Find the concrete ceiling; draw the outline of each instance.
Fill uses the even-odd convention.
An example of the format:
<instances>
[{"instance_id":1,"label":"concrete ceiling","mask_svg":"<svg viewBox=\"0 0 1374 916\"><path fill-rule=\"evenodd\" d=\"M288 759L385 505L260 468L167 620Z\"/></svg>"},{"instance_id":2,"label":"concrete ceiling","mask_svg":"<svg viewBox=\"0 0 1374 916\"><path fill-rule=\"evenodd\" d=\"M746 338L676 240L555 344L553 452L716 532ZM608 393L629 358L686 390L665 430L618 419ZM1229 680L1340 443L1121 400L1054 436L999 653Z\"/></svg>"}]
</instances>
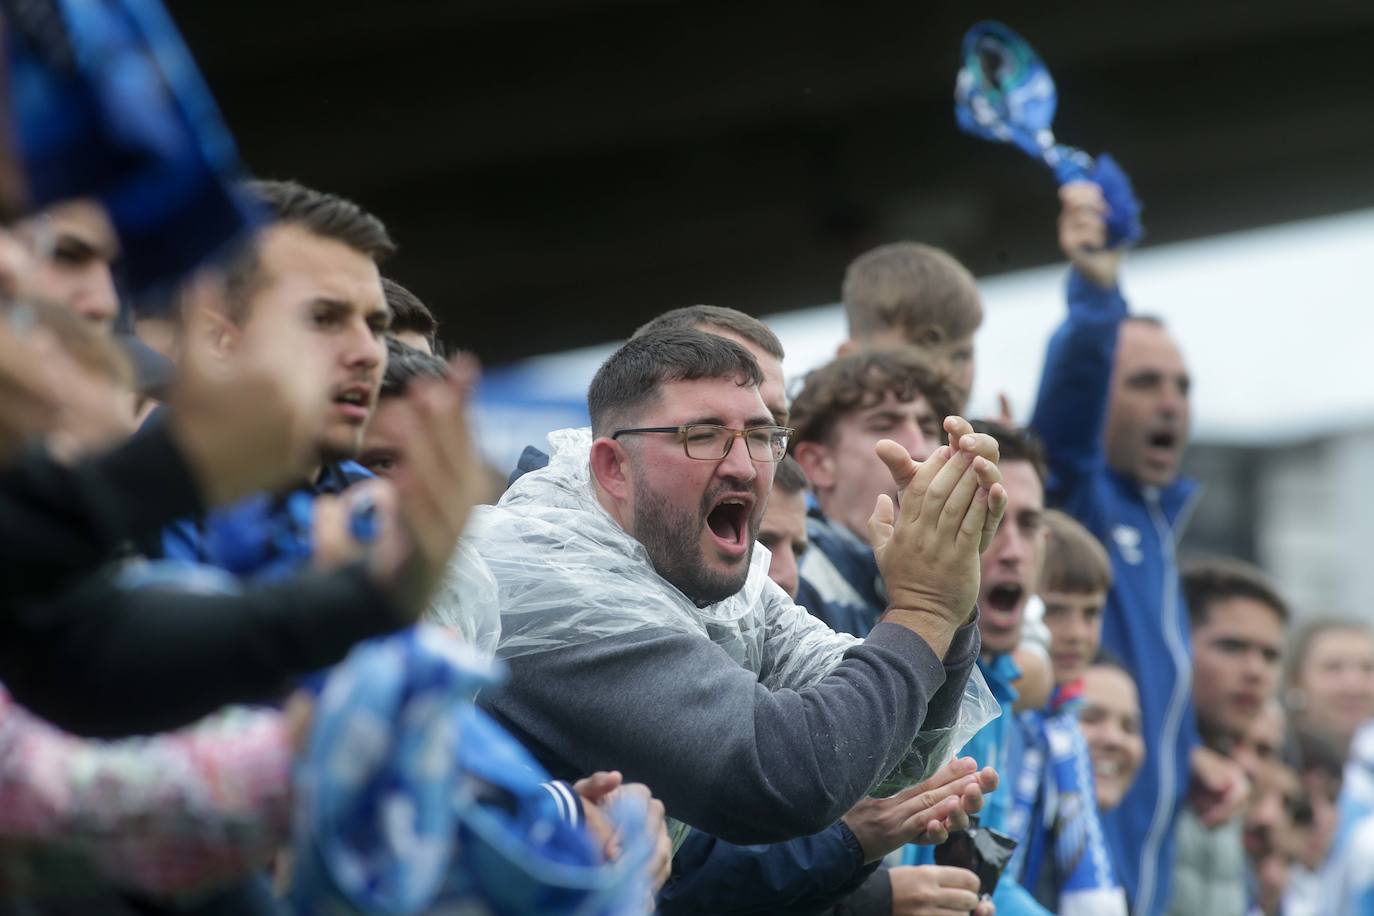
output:
<instances>
[{"instance_id":1,"label":"concrete ceiling","mask_svg":"<svg viewBox=\"0 0 1374 916\"><path fill-rule=\"evenodd\" d=\"M242 0L233 4L173 0L173 10L256 174L294 178L356 198L385 219L403 248L389 271L442 313L447 338L492 362L622 337L659 310L709 301L760 314L836 300L844 264L869 246L905 237L945 246L981 275L1053 261L1055 198L1049 174L1017 153L961 135L952 124L951 93L961 35L977 18L999 18L1021 31L1050 63L1061 93L1056 130L1064 142L1114 154L1130 173L1144 202L1149 241L1159 243L1374 204L1374 3L1272 0L1106 4L1099 2L968 4L939 3L623 0L398 0L390 3Z\"/></svg>"}]
</instances>

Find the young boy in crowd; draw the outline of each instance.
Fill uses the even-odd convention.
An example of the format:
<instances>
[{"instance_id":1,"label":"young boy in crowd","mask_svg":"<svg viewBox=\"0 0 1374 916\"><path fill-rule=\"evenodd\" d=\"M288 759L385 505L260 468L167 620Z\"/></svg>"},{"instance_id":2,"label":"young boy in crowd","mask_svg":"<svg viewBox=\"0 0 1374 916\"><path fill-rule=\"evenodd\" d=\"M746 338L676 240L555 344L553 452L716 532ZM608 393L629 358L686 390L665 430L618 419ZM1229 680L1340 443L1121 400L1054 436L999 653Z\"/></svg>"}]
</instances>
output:
<instances>
[{"instance_id":1,"label":"young boy in crowd","mask_svg":"<svg viewBox=\"0 0 1374 916\"><path fill-rule=\"evenodd\" d=\"M943 441L941 422L957 410L953 391L914 347L895 347L841 356L807 374L791 405L792 455L804 471L815 498L806 526L811 547L800 567L801 585L796 601L836 631L864 638L887 609L888 599L881 587L874 553L868 539L868 522L879 494L895 495L891 477L874 448L885 438L902 445L917 460L925 460Z\"/></svg>"},{"instance_id":2,"label":"young boy in crowd","mask_svg":"<svg viewBox=\"0 0 1374 916\"><path fill-rule=\"evenodd\" d=\"M973 337L983 321L983 306L972 274L953 257L940 249L913 242L899 242L880 246L861 255L848 266L841 291L850 338L838 349L841 356L860 350L914 346L956 391L956 412L962 413L971 390L975 370Z\"/></svg>"},{"instance_id":3,"label":"young boy in crowd","mask_svg":"<svg viewBox=\"0 0 1374 916\"><path fill-rule=\"evenodd\" d=\"M1038 591L1044 605L1044 621L1050 633L1050 653L1055 684L1048 707L1023 713L1018 718L1023 744L1019 774L1013 795L1012 830L1022 841L1011 867L1022 883L1046 907L1060 914L1126 914L1125 896L1114 875L1098 815L1091 754L1077 720L1084 675L1097 653L1101 637L1101 614L1112 579L1110 562L1103 547L1085 528L1065 514L1052 510L1045 512L1048 541Z\"/></svg>"}]
</instances>

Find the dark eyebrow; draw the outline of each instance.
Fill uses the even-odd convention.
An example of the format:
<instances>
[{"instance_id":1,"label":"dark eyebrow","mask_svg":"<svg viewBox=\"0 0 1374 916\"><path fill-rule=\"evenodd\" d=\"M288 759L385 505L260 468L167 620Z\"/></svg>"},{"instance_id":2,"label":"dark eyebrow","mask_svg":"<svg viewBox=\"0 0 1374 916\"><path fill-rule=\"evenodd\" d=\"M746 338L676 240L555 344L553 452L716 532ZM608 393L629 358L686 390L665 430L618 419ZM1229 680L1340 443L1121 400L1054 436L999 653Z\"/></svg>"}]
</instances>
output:
<instances>
[{"instance_id":1,"label":"dark eyebrow","mask_svg":"<svg viewBox=\"0 0 1374 916\"><path fill-rule=\"evenodd\" d=\"M336 315L340 313L351 311L353 307L351 303L342 300L325 297L316 297L310 300L309 305L313 308L326 310L330 315Z\"/></svg>"},{"instance_id":2,"label":"dark eyebrow","mask_svg":"<svg viewBox=\"0 0 1374 916\"><path fill-rule=\"evenodd\" d=\"M75 235L60 235L53 243L54 250L62 250L68 253L85 258L91 257L101 253L98 247Z\"/></svg>"},{"instance_id":3,"label":"dark eyebrow","mask_svg":"<svg viewBox=\"0 0 1374 916\"><path fill-rule=\"evenodd\" d=\"M64 249L73 254L79 253L82 258L97 257L107 261L113 261L118 255L117 247L104 246L74 232L59 230L53 241L54 250Z\"/></svg>"},{"instance_id":4,"label":"dark eyebrow","mask_svg":"<svg viewBox=\"0 0 1374 916\"><path fill-rule=\"evenodd\" d=\"M749 428L767 426L773 426L778 425L774 417L770 414L765 414L761 415L757 415L745 421L745 428Z\"/></svg>"},{"instance_id":5,"label":"dark eyebrow","mask_svg":"<svg viewBox=\"0 0 1374 916\"><path fill-rule=\"evenodd\" d=\"M693 425L709 425L724 426L723 421L717 417L704 417L685 420L679 424L684 426Z\"/></svg>"}]
</instances>

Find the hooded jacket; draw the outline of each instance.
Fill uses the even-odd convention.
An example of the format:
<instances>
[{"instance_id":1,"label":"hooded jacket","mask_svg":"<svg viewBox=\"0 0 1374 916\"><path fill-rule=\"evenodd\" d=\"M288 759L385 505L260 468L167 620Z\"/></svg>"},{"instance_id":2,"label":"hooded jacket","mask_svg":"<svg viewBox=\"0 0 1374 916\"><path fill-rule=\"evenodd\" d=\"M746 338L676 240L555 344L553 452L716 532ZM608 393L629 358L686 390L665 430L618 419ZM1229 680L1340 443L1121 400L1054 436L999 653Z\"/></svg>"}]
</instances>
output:
<instances>
[{"instance_id":1,"label":"hooded jacket","mask_svg":"<svg viewBox=\"0 0 1374 916\"><path fill-rule=\"evenodd\" d=\"M1049 501L1069 513L1101 540L1111 557L1114 581L1103 616L1102 647L1120 658L1139 686L1146 757L1137 779L1119 807L1102 818L1118 875L1137 916L1163 914L1170 900L1175 821L1188 789L1191 751L1199 741L1191 696L1192 658L1189 618L1176 564L1176 543L1198 491L1195 484L1181 477L1165 488L1148 487L1111 469L1105 460L1104 429L1119 325L1127 316L1126 303L1118 289L1104 290L1072 270L1068 285L1069 315L1050 341L1031 427L1044 439L1050 464Z\"/></svg>"}]
</instances>

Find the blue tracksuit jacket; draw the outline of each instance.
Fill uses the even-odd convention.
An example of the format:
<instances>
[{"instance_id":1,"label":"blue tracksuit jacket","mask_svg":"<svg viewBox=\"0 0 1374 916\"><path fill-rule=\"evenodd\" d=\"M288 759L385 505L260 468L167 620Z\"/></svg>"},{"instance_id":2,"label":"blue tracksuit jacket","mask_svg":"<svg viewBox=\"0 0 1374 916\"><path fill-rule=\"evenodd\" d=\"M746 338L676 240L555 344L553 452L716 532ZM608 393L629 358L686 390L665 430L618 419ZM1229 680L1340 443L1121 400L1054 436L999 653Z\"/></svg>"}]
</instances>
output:
<instances>
[{"instance_id":1,"label":"blue tracksuit jacket","mask_svg":"<svg viewBox=\"0 0 1374 916\"><path fill-rule=\"evenodd\" d=\"M1031 426L1045 441L1050 465L1049 500L1080 521L1104 543L1111 557L1115 579L1104 614L1102 646L1125 662L1140 690L1146 758L1137 780L1119 808L1102 818L1117 871L1136 916L1152 916L1165 912L1170 900L1174 821L1189 786L1191 749L1199 742L1191 693L1191 645L1189 620L1176 565L1175 544L1197 493L1194 483L1181 478L1164 489L1143 486L1107 467L1103 435L1118 328L1128 309L1119 289L1104 290L1071 271L1068 287L1069 316L1051 339Z\"/></svg>"}]
</instances>

